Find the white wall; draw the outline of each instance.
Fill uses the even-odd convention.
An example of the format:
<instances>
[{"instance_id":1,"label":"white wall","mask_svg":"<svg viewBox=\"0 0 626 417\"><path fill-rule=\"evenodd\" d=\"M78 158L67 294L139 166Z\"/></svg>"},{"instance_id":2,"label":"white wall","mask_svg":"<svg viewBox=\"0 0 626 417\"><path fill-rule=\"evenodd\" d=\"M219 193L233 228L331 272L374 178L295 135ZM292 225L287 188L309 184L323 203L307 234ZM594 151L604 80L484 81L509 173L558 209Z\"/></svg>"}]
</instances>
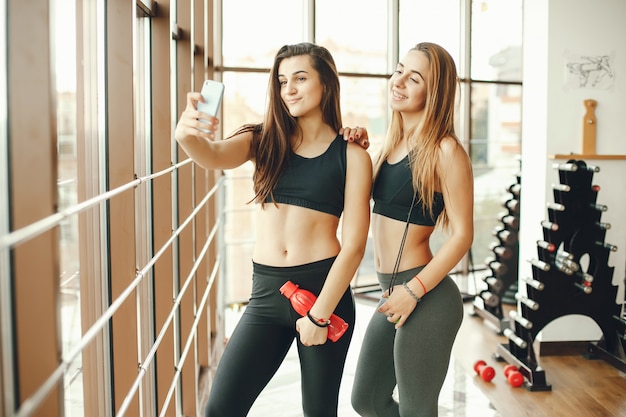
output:
<instances>
[{"instance_id":1,"label":"white wall","mask_svg":"<svg viewBox=\"0 0 626 417\"><path fill-rule=\"evenodd\" d=\"M548 217L546 203L553 201L551 184L559 182L558 173L551 165L557 161L550 157L556 154L582 153L582 122L585 112L584 99L595 99L598 103L596 110L597 126L596 153L607 155L626 155L626 41L626 0L524 0L524 31L522 159L522 190L520 228L520 279L533 274L528 259L537 257L536 241L544 236L540 222ZM615 267L612 283L620 285L616 302L622 304L624 297L624 278L626 274L626 166L626 160L597 160L590 158L577 158L602 169L594 175L594 184L602 186L598 196L598 203L607 205L609 210L602 215L602 221L612 224L606 235L606 242L619 246L617 251L610 254L609 265ZM603 78L598 87L580 87L577 79L567 71L567 62L583 62L583 56L595 56L608 55L614 72L614 78ZM541 340L593 340L601 337L601 331L591 322L568 316L548 326L541 336ZM520 291L525 291L525 284L520 283Z\"/></svg>"}]
</instances>

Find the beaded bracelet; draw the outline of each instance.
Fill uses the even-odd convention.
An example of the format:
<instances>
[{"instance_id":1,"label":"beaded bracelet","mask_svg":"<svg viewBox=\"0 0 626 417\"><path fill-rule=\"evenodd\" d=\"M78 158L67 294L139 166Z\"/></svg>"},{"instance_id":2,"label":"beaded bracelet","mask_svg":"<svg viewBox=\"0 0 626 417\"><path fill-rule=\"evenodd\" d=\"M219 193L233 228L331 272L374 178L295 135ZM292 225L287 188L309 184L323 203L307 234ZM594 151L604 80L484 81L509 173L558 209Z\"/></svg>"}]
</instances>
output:
<instances>
[{"instance_id":1,"label":"beaded bracelet","mask_svg":"<svg viewBox=\"0 0 626 417\"><path fill-rule=\"evenodd\" d=\"M319 327L320 327L324 328L329 326L330 322L330 320L324 319L317 319L313 317L310 313L310 311L307 311L307 316L312 323Z\"/></svg>"},{"instance_id":2,"label":"beaded bracelet","mask_svg":"<svg viewBox=\"0 0 626 417\"><path fill-rule=\"evenodd\" d=\"M420 284L424 292L424 296L427 292L426 288L425 286L417 274L413 278L417 280Z\"/></svg>"},{"instance_id":3,"label":"beaded bracelet","mask_svg":"<svg viewBox=\"0 0 626 417\"><path fill-rule=\"evenodd\" d=\"M409 287L405 281L402 285L404 288L413 299L418 303L421 301L421 298L416 295Z\"/></svg>"}]
</instances>

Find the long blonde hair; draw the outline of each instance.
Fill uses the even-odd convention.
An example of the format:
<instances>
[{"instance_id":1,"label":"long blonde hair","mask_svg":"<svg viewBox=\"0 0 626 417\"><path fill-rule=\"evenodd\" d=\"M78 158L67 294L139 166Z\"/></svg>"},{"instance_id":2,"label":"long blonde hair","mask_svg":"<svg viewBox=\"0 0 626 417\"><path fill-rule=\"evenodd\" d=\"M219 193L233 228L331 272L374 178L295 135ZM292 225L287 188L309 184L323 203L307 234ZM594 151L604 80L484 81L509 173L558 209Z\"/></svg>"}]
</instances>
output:
<instances>
[{"instance_id":1,"label":"long blonde hair","mask_svg":"<svg viewBox=\"0 0 626 417\"><path fill-rule=\"evenodd\" d=\"M445 49L434 43L424 42L416 45L409 51L420 51L425 54L429 62L429 75L426 80L426 99L423 117L419 125L405 133L401 114L397 111L392 112L391 120L384 143L375 164L374 174L376 178L382 164L406 134L408 142L410 163L413 187L419 195L425 211L432 217L435 193L440 186L439 153L439 147L444 137L451 137L457 140L457 145L461 146L456 135L454 127L454 113L456 92L459 84L455 63L453 59ZM445 208L436 223L446 228L448 224L448 217Z\"/></svg>"}]
</instances>

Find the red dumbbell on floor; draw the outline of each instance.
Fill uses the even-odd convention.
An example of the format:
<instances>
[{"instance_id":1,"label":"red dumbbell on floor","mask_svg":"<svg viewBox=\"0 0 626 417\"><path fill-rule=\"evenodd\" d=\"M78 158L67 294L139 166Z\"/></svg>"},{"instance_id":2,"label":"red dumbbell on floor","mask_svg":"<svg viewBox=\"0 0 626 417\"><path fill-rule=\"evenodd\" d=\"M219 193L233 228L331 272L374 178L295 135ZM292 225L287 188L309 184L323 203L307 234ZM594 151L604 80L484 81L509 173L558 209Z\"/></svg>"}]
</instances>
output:
<instances>
[{"instance_id":1,"label":"red dumbbell on floor","mask_svg":"<svg viewBox=\"0 0 626 417\"><path fill-rule=\"evenodd\" d=\"M511 364L512 365L507 365L504 369L504 374L509 384L513 387L518 387L522 385L524 381L524 377L523 376L516 366Z\"/></svg>"},{"instance_id":2,"label":"red dumbbell on floor","mask_svg":"<svg viewBox=\"0 0 626 417\"><path fill-rule=\"evenodd\" d=\"M475 372L485 381L488 382L493 379L495 375L495 371L493 367L487 365L485 361L481 360L475 361L474 368Z\"/></svg>"}]
</instances>

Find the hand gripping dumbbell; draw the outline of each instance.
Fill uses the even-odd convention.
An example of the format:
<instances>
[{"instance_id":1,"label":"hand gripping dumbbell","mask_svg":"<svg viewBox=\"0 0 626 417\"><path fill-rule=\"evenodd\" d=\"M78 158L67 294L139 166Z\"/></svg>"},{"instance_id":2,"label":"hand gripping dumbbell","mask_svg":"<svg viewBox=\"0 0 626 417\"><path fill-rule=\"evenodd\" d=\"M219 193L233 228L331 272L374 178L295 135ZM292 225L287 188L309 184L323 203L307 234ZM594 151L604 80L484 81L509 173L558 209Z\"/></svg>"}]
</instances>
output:
<instances>
[{"instance_id":1,"label":"hand gripping dumbbell","mask_svg":"<svg viewBox=\"0 0 626 417\"><path fill-rule=\"evenodd\" d=\"M504 370L504 374L509 384L513 387L518 387L522 385L524 381L524 377L515 365L510 364L510 365L505 366Z\"/></svg>"},{"instance_id":2,"label":"hand gripping dumbbell","mask_svg":"<svg viewBox=\"0 0 626 417\"><path fill-rule=\"evenodd\" d=\"M495 375L495 371L493 367L487 365L485 361L481 360L475 361L474 368L475 372L485 381L488 382L493 379Z\"/></svg>"}]
</instances>

